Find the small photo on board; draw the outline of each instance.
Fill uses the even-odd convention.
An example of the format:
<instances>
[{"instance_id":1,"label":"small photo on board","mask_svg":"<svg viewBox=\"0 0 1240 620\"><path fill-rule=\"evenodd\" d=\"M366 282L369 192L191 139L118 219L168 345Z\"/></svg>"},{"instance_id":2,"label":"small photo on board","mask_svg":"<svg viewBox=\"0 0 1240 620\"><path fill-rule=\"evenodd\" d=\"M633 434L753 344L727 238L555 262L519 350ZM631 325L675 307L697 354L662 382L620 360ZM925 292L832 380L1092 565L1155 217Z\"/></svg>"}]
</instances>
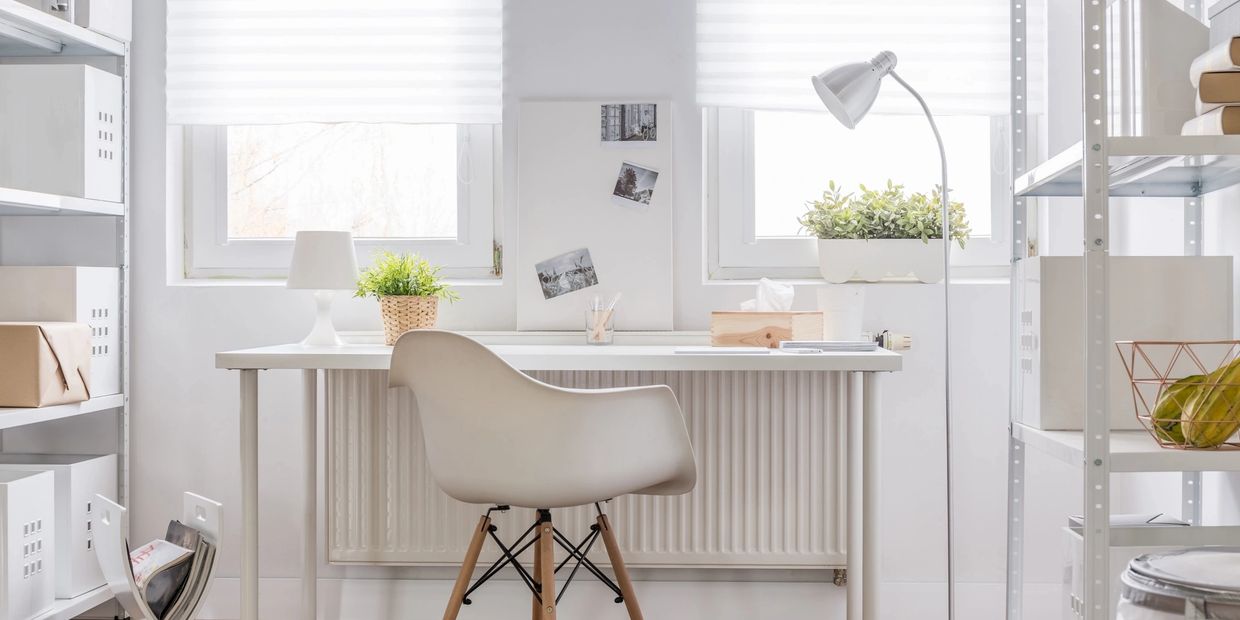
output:
<instances>
[{"instance_id":1,"label":"small photo on board","mask_svg":"<svg viewBox=\"0 0 1240 620\"><path fill-rule=\"evenodd\" d=\"M550 299L598 284L598 278L588 248L580 248L540 262L535 265L544 299Z\"/></svg>"},{"instance_id":2,"label":"small photo on board","mask_svg":"<svg viewBox=\"0 0 1240 620\"><path fill-rule=\"evenodd\" d=\"M657 142L657 104L606 104L601 106L601 142Z\"/></svg>"},{"instance_id":3,"label":"small photo on board","mask_svg":"<svg viewBox=\"0 0 1240 620\"><path fill-rule=\"evenodd\" d=\"M655 170L651 169L629 162L623 162L613 192L613 199L626 206L646 206L650 204L659 173Z\"/></svg>"}]
</instances>

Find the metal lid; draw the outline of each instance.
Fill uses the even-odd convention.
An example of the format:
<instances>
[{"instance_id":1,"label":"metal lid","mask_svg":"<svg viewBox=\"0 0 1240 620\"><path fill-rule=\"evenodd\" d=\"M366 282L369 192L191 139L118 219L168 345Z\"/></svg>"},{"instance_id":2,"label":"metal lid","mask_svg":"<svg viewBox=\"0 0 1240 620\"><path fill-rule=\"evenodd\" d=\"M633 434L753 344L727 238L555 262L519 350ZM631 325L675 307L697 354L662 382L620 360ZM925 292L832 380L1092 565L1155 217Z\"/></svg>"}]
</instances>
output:
<instances>
[{"instance_id":1,"label":"metal lid","mask_svg":"<svg viewBox=\"0 0 1240 620\"><path fill-rule=\"evenodd\" d=\"M1220 611L1227 615L1209 615L1210 618L1240 618L1240 603L1240 547L1203 547L1164 553L1143 555L1133 560L1123 576L1124 596L1129 600L1143 607L1183 612L1186 602L1191 602L1197 609Z\"/></svg>"}]
</instances>

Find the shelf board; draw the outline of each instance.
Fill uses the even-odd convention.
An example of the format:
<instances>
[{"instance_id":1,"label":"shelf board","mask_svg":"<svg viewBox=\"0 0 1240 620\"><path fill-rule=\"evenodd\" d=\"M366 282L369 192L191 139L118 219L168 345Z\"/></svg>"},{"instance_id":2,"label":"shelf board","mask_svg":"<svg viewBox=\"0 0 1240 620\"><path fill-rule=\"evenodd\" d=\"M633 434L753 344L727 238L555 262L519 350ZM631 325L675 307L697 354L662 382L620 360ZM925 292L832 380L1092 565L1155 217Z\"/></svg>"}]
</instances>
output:
<instances>
[{"instance_id":1,"label":"shelf board","mask_svg":"<svg viewBox=\"0 0 1240 620\"><path fill-rule=\"evenodd\" d=\"M1240 136L1159 136L1155 137L1117 137L1108 139L1110 166L1110 182L1109 195L1120 197L1194 197L1240 184ZM1082 189L1082 165L1084 146L1078 142L1016 179L1014 189L1018 196L1080 196Z\"/></svg>"},{"instance_id":2,"label":"shelf board","mask_svg":"<svg viewBox=\"0 0 1240 620\"><path fill-rule=\"evenodd\" d=\"M56 195L10 188L0 187L0 215L91 215L122 216L126 213L124 203L104 201Z\"/></svg>"},{"instance_id":3,"label":"shelf board","mask_svg":"<svg viewBox=\"0 0 1240 620\"><path fill-rule=\"evenodd\" d=\"M1240 526L1120 526L1112 525L1110 529L1110 547L1192 547L1218 545L1233 545L1240 536ZM1081 533L1073 527L1072 534L1079 538Z\"/></svg>"},{"instance_id":4,"label":"shelf board","mask_svg":"<svg viewBox=\"0 0 1240 620\"><path fill-rule=\"evenodd\" d=\"M121 407L124 403L124 397L121 393L96 397L80 403L49 406L37 408L22 408L0 407L0 430L40 423L60 419L84 415Z\"/></svg>"},{"instance_id":5,"label":"shelf board","mask_svg":"<svg viewBox=\"0 0 1240 620\"><path fill-rule=\"evenodd\" d=\"M1240 471L1240 449L1196 450L1183 450L1163 448L1144 430L1111 431L1111 472L1232 471ZM1013 436L1030 447L1072 465L1080 467L1084 463L1083 431L1044 431L1021 424L1013 424Z\"/></svg>"},{"instance_id":6,"label":"shelf board","mask_svg":"<svg viewBox=\"0 0 1240 620\"><path fill-rule=\"evenodd\" d=\"M119 41L76 25L15 0L0 0L0 56L125 56L127 46Z\"/></svg>"},{"instance_id":7,"label":"shelf board","mask_svg":"<svg viewBox=\"0 0 1240 620\"><path fill-rule=\"evenodd\" d=\"M32 620L70 620L114 598L110 590L104 585L71 599L57 599L51 608L41 614L34 616Z\"/></svg>"}]
</instances>

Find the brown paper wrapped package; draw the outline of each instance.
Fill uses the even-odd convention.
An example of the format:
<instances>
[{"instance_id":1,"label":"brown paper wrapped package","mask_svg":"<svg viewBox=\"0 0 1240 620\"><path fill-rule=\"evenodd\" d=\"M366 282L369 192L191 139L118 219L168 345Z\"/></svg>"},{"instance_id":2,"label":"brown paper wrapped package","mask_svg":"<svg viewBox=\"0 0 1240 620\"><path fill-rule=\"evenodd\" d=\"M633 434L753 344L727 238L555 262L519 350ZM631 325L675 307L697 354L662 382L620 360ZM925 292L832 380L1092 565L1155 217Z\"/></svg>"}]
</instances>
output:
<instances>
[{"instance_id":1,"label":"brown paper wrapped package","mask_svg":"<svg viewBox=\"0 0 1240 620\"><path fill-rule=\"evenodd\" d=\"M0 323L0 407L38 407L79 402L90 398L88 380L90 375L91 343L90 327L84 324L47 322L33 323Z\"/></svg>"}]
</instances>

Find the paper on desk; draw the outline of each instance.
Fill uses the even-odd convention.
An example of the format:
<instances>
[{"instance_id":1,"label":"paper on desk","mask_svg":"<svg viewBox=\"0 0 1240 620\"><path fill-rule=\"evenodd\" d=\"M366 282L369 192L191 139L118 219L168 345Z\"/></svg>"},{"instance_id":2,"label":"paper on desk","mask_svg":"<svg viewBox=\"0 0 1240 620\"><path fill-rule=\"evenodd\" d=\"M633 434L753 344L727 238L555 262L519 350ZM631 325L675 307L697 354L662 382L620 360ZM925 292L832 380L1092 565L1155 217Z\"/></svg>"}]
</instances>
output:
<instances>
[{"instance_id":1,"label":"paper on desk","mask_svg":"<svg viewBox=\"0 0 1240 620\"><path fill-rule=\"evenodd\" d=\"M784 284L762 277L757 284L756 298L742 302L741 311L777 312L790 311L795 294L795 290L792 285Z\"/></svg>"}]
</instances>

